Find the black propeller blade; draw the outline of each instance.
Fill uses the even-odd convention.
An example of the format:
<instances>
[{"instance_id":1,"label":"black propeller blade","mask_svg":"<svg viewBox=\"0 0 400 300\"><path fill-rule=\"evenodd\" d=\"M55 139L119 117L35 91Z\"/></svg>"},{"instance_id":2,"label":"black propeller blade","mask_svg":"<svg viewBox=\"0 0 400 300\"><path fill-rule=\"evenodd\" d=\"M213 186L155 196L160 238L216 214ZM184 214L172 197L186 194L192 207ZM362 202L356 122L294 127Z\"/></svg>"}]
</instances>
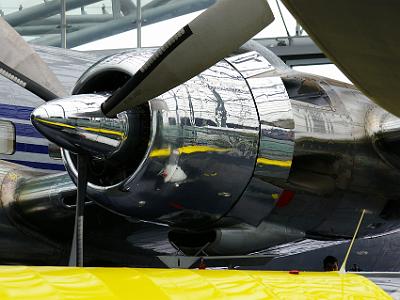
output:
<instances>
[{"instance_id":1,"label":"black propeller blade","mask_svg":"<svg viewBox=\"0 0 400 300\"><path fill-rule=\"evenodd\" d=\"M87 163L88 159L85 155L79 154L77 156L77 168L78 174L76 206L75 222L73 238L71 251L69 263L70 266L83 267L83 249L83 238L84 216L84 208L86 195L87 185Z\"/></svg>"},{"instance_id":2,"label":"black propeller blade","mask_svg":"<svg viewBox=\"0 0 400 300\"><path fill-rule=\"evenodd\" d=\"M15 70L11 68L2 62L0 60L0 74L34 94L39 97L45 101L55 100L59 97L49 90L45 88L36 82Z\"/></svg>"},{"instance_id":3,"label":"black propeller blade","mask_svg":"<svg viewBox=\"0 0 400 300\"><path fill-rule=\"evenodd\" d=\"M25 41L4 19L0 17L0 39L1 43L0 52L0 74L11 80L46 101L62 97L67 94L63 86L47 65L39 56Z\"/></svg>"},{"instance_id":4,"label":"black propeller blade","mask_svg":"<svg viewBox=\"0 0 400 300\"><path fill-rule=\"evenodd\" d=\"M266 0L220 0L177 33L158 50L134 76L121 88L115 92L102 105L103 112L109 117L113 117L120 112L130 109L160 95L186 81L210 67L231 53L273 21L274 17Z\"/></svg>"}]
</instances>

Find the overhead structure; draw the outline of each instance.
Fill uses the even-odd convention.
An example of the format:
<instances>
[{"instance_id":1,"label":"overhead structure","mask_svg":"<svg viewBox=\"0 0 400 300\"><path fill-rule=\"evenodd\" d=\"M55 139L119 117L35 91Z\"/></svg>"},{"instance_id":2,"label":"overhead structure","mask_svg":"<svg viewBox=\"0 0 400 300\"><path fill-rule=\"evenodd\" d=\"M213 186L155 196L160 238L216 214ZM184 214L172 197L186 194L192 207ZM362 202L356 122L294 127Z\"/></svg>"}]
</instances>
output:
<instances>
[{"instance_id":1,"label":"overhead structure","mask_svg":"<svg viewBox=\"0 0 400 300\"><path fill-rule=\"evenodd\" d=\"M66 35L66 44L68 48L74 47L136 28L137 10L133 0L116 0L112 1L112 14L105 9L93 14L87 14L84 7L100 2L100 0L69 0L65 1L65 12L60 9L60 0L53 0L29 7L4 15L4 19L22 35L33 37L32 43L42 45L59 47L63 45L61 37L62 34ZM194 0L172 1L156 1L154 0L149 2L141 8L142 13L141 22L143 26L180 16L186 14L205 9L216 2L216 0ZM61 24L66 12L70 12L81 7L81 14L68 14L66 22L66 27Z\"/></svg>"},{"instance_id":2,"label":"overhead structure","mask_svg":"<svg viewBox=\"0 0 400 300\"><path fill-rule=\"evenodd\" d=\"M256 38L255 40L270 50L286 63L285 64L291 67L299 66L312 65L328 64L332 63L320 49L312 40L309 36L295 36L290 38L286 37Z\"/></svg>"},{"instance_id":3,"label":"overhead structure","mask_svg":"<svg viewBox=\"0 0 400 300\"><path fill-rule=\"evenodd\" d=\"M124 16L104 22L100 22L73 31L67 34L67 44L69 48L75 47L87 43L103 38L124 32L129 30L136 29L137 25L137 13ZM198 1L188 0L184 0L149 8L145 6L142 9L142 26L148 25L182 15L207 8L216 1L214 0L204 0ZM33 41L34 44L49 46L58 46L60 43L60 36L56 35L50 35L48 36L44 36ZM72 28L80 25L72 25Z\"/></svg>"},{"instance_id":4,"label":"overhead structure","mask_svg":"<svg viewBox=\"0 0 400 300\"><path fill-rule=\"evenodd\" d=\"M61 30L60 6L58 1L52 0L19 10L5 15L5 20L14 27L20 35L32 38L31 43L46 46L53 46L58 47L62 46L61 31L66 35L66 47L71 48L137 28L137 17L136 0L113 0L110 7L100 13L100 0L88 0L82 1L66 0L66 9L68 13L65 30ZM286 22L290 23L285 14L281 15L275 22L285 24L287 36L256 38L259 42L277 55L288 65L292 67L296 66L326 64L331 62L313 41L310 37L304 34L301 28L297 25L295 35L291 29L286 27ZM142 6L141 24L144 26L173 18L207 8L216 2L216 0L170 0L166 1L152 0ZM92 13L87 10L93 11L96 6L99 13ZM80 14L71 11L81 8Z\"/></svg>"},{"instance_id":5,"label":"overhead structure","mask_svg":"<svg viewBox=\"0 0 400 300\"><path fill-rule=\"evenodd\" d=\"M35 20L52 16L56 15L60 13L60 1L56 0L50 1L44 1L44 3L20 10L18 11L4 16L5 20L12 26L18 26ZM70 10L78 8L83 5L87 5L99 2L102 0L70 0L66 2L66 10Z\"/></svg>"}]
</instances>

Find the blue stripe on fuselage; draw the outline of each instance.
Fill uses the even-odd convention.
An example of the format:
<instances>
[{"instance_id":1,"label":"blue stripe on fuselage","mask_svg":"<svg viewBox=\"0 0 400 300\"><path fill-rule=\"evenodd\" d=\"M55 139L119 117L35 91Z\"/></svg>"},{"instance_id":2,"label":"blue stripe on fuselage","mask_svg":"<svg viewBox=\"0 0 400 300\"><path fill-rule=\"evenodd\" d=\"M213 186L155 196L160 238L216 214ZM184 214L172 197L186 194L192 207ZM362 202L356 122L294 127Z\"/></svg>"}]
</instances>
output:
<instances>
[{"instance_id":1,"label":"blue stripe on fuselage","mask_svg":"<svg viewBox=\"0 0 400 300\"><path fill-rule=\"evenodd\" d=\"M7 118L21 120L30 120L31 113L34 109L34 107L21 106L8 104L0 103L0 118ZM15 126L16 130L16 135L24 136L29 137L44 138L34 127L33 125L29 124L25 124L13 122Z\"/></svg>"},{"instance_id":2,"label":"blue stripe on fuselage","mask_svg":"<svg viewBox=\"0 0 400 300\"><path fill-rule=\"evenodd\" d=\"M41 163L37 162L25 161L16 160L8 159L3 159L6 161L34 168L40 169L55 170L64 171L65 169L64 165L60 164Z\"/></svg>"},{"instance_id":3,"label":"blue stripe on fuselage","mask_svg":"<svg viewBox=\"0 0 400 300\"><path fill-rule=\"evenodd\" d=\"M16 146L16 151L21 152L44 154L48 154L48 146L23 143L18 142L18 136L30 137L44 139L44 138L32 125L13 122L15 126L17 139ZM0 118L6 118L18 120L30 120L30 116L32 111L36 108L32 107L13 105L0 103ZM38 162L28 161L15 160L11 159L3 159L6 161L34 168L40 169L55 170L64 171L65 169L62 164L55 164Z\"/></svg>"},{"instance_id":4,"label":"blue stripe on fuselage","mask_svg":"<svg viewBox=\"0 0 400 300\"><path fill-rule=\"evenodd\" d=\"M27 152L44 154L48 154L48 146L42 145L29 144L25 143L21 143L17 142L16 145L16 151L23 152Z\"/></svg>"},{"instance_id":5,"label":"blue stripe on fuselage","mask_svg":"<svg viewBox=\"0 0 400 300\"><path fill-rule=\"evenodd\" d=\"M6 118L10 118L24 120L30 120L30 116L32 112L35 108L33 107L22 106L6 104L0 103L0 117Z\"/></svg>"},{"instance_id":6,"label":"blue stripe on fuselage","mask_svg":"<svg viewBox=\"0 0 400 300\"><path fill-rule=\"evenodd\" d=\"M18 136L22 136L38 138L44 138L35 128L33 125L26 124L14 123L16 131L16 135Z\"/></svg>"}]
</instances>

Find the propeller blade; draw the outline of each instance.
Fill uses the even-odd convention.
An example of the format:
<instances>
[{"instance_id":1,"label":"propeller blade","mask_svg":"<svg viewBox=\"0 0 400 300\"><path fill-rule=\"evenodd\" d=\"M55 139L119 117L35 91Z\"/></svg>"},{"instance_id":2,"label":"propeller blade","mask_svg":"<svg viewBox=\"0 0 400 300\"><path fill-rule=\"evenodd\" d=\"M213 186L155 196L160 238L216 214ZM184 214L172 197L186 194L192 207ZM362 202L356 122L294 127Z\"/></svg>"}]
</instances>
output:
<instances>
[{"instance_id":1,"label":"propeller blade","mask_svg":"<svg viewBox=\"0 0 400 300\"><path fill-rule=\"evenodd\" d=\"M178 32L160 48L153 55L140 70L129 79L127 83L118 90L103 103L102 110L109 117L113 117L120 112L130 109L160 95L195 76L213 65L231 53L273 21L274 17L266 0L219 0L219 1Z\"/></svg>"},{"instance_id":2,"label":"propeller blade","mask_svg":"<svg viewBox=\"0 0 400 300\"><path fill-rule=\"evenodd\" d=\"M0 74L11 80L46 101L66 96L67 94L63 86L46 64L39 56L25 41L4 19L0 17L0 39L1 43L0 52Z\"/></svg>"},{"instance_id":3,"label":"propeller blade","mask_svg":"<svg viewBox=\"0 0 400 300\"><path fill-rule=\"evenodd\" d=\"M84 155L78 154L77 157L78 180L77 187L76 212L75 217L75 223L70 257L69 266L83 267L83 237L84 215L84 208L87 186L87 157Z\"/></svg>"}]
</instances>

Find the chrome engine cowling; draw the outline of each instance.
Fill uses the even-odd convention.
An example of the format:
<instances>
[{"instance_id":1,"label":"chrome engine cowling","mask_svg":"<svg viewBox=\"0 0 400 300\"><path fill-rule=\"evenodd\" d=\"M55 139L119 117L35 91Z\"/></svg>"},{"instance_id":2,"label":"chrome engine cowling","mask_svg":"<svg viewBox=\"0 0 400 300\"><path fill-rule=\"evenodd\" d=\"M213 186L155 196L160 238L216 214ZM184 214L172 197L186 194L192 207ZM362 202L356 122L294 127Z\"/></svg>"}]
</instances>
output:
<instances>
[{"instance_id":1,"label":"chrome engine cowling","mask_svg":"<svg viewBox=\"0 0 400 300\"><path fill-rule=\"evenodd\" d=\"M133 110L125 113L129 121L136 130L136 137L116 159L92 158L89 173L88 195L96 202L118 213L139 219L193 229L209 227L232 210L232 216L240 218L247 222L257 224L275 204L282 190L267 182L285 181L289 174L293 152L293 119L289 100L282 81L272 65L260 53L252 51L224 60L185 83ZM73 94L104 93L111 92L123 85L128 78L137 71L152 53L152 49L138 52L132 51L111 56L101 61L88 70L77 83ZM239 203L247 205L261 200L255 194L261 182L266 182L263 187L262 214L241 210ZM67 170L76 182L77 175L75 155L63 149L63 157Z\"/></svg>"}]
</instances>

